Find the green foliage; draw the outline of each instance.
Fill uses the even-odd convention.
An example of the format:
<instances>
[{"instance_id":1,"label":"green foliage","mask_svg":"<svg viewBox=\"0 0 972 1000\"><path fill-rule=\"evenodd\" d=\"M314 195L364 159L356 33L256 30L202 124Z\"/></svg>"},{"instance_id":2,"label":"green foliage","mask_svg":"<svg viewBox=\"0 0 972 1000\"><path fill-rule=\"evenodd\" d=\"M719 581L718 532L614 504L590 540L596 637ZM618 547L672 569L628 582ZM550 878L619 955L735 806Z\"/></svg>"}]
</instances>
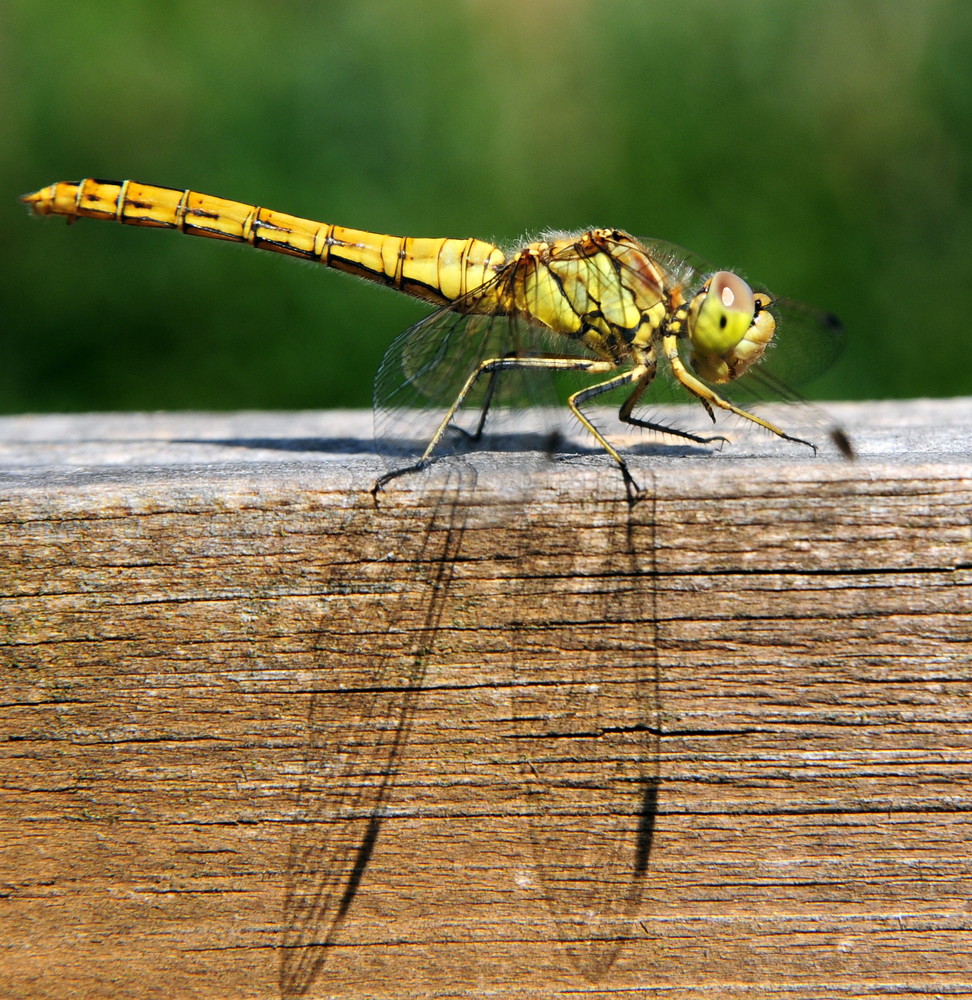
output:
<instances>
[{"instance_id":1,"label":"green foliage","mask_svg":"<svg viewBox=\"0 0 972 1000\"><path fill-rule=\"evenodd\" d=\"M56 180L101 176L186 187L321 220L399 234L477 236L511 243L544 230L608 226L674 241L778 291L837 312L849 330L849 349L819 391L843 398L972 394L967 332L955 303L968 289L972 239L972 7L963 0L693 0L664 4L635 0L386 0L201 3L97 0L69 6L45 0L7 0L0 12L0 301L3 309L0 408L6 412L80 409L369 406L372 375L393 335L423 314L417 304L309 265L218 243L94 222L29 219L15 197Z\"/></svg>"}]
</instances>

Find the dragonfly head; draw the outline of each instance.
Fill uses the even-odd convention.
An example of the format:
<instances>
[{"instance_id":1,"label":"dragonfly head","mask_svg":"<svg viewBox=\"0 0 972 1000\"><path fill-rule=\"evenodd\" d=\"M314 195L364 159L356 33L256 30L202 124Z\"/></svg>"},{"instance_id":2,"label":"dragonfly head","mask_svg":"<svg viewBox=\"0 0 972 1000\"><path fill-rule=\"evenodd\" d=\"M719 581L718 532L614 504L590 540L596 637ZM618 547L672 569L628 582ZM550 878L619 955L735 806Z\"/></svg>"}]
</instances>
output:
<instances>
[{"instance_id":1,"label":"dragonfly head","mask_svg":"<svg viewBox=\"0 0 972 1000\"><path fill-rule=\"evenodd\" d=\"M687 329L691 346L690 362L695 371L705 380L716 384L725 383L737 378L762 357L775 332L775 320L768 308L771 299L763 293L755 293L744 280L732 272L722 271L713 274L690 304L687 321Z\"/></svg>"}]
</instances>

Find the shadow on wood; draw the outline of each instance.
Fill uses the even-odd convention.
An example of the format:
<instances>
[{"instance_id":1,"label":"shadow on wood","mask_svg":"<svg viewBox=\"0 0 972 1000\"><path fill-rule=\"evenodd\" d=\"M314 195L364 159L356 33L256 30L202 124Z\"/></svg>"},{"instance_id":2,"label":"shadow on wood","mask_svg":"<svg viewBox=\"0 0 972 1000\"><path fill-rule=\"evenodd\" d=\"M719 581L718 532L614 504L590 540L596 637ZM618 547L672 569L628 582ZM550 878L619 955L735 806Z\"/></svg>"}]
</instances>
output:
<instances>
[{"instance_id":1,"label":"shadow on wood","mask_svg":"<svg viewBox=\"0 0 972 1000\"><path fill-rule=\"evenodd\" d=\"M969 987L972 853L968 786L972 555L969 401L844 407L861 459L855 464L794 458L774 444L710 455L643 458L652 498L631 508L613 469L594 456L533 463L515 455L445 463L396 487L377 511L368 492L378 468L363 451L262 445L363 438L369 418L326 414L8 418L0 420L3 534L0 543L0 676L2 680L0 984L8 995L189 996L618 995L665 989L668 996L936 995Z\"/></svg>"}]
</instances>

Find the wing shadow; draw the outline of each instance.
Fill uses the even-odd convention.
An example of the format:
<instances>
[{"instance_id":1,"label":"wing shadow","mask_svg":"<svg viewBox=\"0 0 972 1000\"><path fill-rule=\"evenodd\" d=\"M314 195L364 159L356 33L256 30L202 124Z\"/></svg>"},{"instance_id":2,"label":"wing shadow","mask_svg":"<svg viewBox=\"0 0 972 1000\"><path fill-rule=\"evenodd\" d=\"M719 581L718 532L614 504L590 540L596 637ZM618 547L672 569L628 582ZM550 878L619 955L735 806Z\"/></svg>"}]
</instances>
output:
<instances>
[{"instance_id":1,"label":"wing shadow","mask_svg":"<svg viewBox=\"0 0 972 1000\"><path fill-rule=\"evenodd\" d=\"M514 708L535 868L554 930L576 971L595 984L610 970L626 940L644 935L636 919L649 867L659 788L659 746L655 530L655 501L652 497L632 506L623 500L582 502L587 524L565 566L544 566L544 551L554 551L530 538L539 525L523 532L518 571L518 606L529 609L531 594L549 588L552 573L561 592L543 603L556 614L522 621L514 671Z\"/></svg>"},{"instance_id":2,"label":"wing shadow","mask_svg":"<svg viewBox=\"0 0 972 1000\"><path fill-rule=\"evenodd\" d=\"M385 807L392 790L428 662L435 649L437 633L462 540L466 517L465 496L475 482L475 471L455 462L412 503L391 505L386 494L381 508L374 511L374 531L348 538L348 563L331 571L328 592L346 605L343 617L328 616L320 624L321 687L311 695L306 726L306 748L288 854L280 947L279 983L282 999L293 1000L306 996L323 971L362 882L380 834ZM350 530L350 515L337 530Z\"/></svg>"}]
</instances>

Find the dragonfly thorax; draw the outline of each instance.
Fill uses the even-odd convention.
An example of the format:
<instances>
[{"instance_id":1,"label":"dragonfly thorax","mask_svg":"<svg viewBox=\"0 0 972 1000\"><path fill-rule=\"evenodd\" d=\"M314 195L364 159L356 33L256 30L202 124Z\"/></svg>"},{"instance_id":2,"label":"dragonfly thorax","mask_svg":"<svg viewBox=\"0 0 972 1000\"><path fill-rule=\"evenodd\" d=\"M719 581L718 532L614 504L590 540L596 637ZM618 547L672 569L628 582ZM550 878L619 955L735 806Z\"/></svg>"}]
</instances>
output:
<instances>
[{"instance_id":1,"label":"dragonfly thorax","mask_svg":"<svg viewBox=\"0 0 972 1000\"><path fill-rule=\"evenodd\" d=\"M476 311L505 311L567 338L581 341L598 356L619 363L632 356L632 346L648 329L659 330L669 307L664 274L635 239L616 230L593 230L579 234L534 242L522 248L504 267L504 274L475 305Z\"/></svg>"}]
</instances>

